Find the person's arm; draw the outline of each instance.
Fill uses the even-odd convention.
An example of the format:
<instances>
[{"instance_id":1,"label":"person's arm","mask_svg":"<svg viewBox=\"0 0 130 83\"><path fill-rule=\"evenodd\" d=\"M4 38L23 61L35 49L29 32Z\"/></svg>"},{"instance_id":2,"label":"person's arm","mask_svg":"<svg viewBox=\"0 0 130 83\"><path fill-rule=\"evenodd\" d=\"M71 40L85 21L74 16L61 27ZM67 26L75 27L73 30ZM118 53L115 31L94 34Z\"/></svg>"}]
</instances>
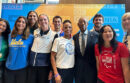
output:
<instances>
[{"instance_id":1,"label":"person's arm","mask_svg":"<svg viewBox=\"0 0 130 83\"><path fill-rule=\"evenodd\" d=\"M130 81L129 72L130 72L129 69L128 61L129 53L128 48L124 45L126 44L122 44L120 47L120 53L119 51L121 59L121 65L122 63L121 67L122 65L123 74L125 82L126 83L130 83L129 79Z\"/></svg>"},{"instance_id":2,"label":"person's arm","mask_svg":"<svg viewBox=\"0 0 130 83\"><path fill-rule=\"evenodd\" d=\"M130 75L128 62L128 58L121 58L121 61L123 72L125 83L130 83L130 76L128 75Z\"/></svg>"},{"instance_id":3,"label":"person's arm","mask_svg":"<svg viewBox=\"0 0 130 83\"><path fill-rule=\"evenodd\" d=\"M99 63L98 56L96 56L96 61L97 73L99 69Z\"/></svg>"},{"instance_id":4,"label":"person's arm","mask_svg":"<svg viewBox=\"0 0 130 83\"><path fill-rule=\"evenodd\" d=\"M53 76L52 67L50 64L50 70L48 78L48 80L51 80ZM54 40L59 37L58 36L56 33L52 42L52 46L53 46ZM51 48L52 50L52 47Z\"/></svg>"},{"instance_id":5,"label":"person's arm","mask_svg":"<svg viewBox=\"0 0 130 83\"><path fill-rule=\"evenodd\" d=\"M99 66L99 58L98 60L99 54L98 45L96 43L95 48L95 54L96 62L97 72L98 74Z\"/></svg>"},{"instance_id":6,"label":"person's arm","mask_svg":"<svg viewBox=\"0 0 130 83\"><path fill-rule=\"evenodd\" d=\"M51 62L53 70L56 83L61 83L62 80L60 75L59 75L58 71L56 67L56 61L55 60L56 52L51 51Z\"/></svg>"}]
</instances>

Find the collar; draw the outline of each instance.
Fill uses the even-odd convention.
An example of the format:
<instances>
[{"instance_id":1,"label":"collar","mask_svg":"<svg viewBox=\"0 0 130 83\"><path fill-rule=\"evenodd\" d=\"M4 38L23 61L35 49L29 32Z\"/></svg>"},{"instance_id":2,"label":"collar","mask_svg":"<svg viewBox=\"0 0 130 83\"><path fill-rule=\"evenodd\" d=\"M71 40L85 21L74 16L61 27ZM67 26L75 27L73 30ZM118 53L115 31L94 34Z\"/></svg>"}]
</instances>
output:
<instances>
[{"instance_id":1,"label":"collar","mask_svg":"<svg viewBox=\"0 0 130 83\"><path fill-rule=\"evenodd\" d=\"M58 32L54 31L58 34L63 33L63 31L61 30Z\"/></svg>"},{"instance_id":2,"label":"collar","mask_svg":"<svg viewBox=\"0 0 130 83\"><path fill-rule=\"evenodd\" d=\"M49 32L50 28L48 30L43 32L44 31L40 30L40 35L42 35L40 36L45 35Z\"/></svg>"},{"instance_id":3,"label":"collar","mask_svg":"<svg viewBox=\"0 0 130 83\"><path fill-rule=\"evenodd\" d=\"M84 33L86 36L88 34L88 30L86 29ZM82 34L81 30L80 32L80 36Z\"/></svg>"},{"instance_id":4,"label":"collar","mask_svg":"<svg viewBox=\"0 0 130 83\"><path fill-rule=\"evenodd\" d=\"M97 31L96 30L93 26L93 31L95 31L99 33L100 31L101 30Z\"/></svg>"}]
</instances>

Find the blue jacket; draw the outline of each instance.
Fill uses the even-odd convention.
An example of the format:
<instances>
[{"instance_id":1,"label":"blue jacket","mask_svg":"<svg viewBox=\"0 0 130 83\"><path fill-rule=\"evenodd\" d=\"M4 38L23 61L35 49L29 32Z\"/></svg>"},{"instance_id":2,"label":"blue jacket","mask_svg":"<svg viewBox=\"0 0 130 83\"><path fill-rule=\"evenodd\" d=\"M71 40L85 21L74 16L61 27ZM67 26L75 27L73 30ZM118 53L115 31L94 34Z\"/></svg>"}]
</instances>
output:
<instances>
[{"instance_id":1,"label":"blue jacket","mask_svg":"<svg viewBox=\"0 0 130 83\"><path fill-rule=\"evenodd\" d=\"M30 62L29 60L29 65L32 66L50 66L50 53L38 53L31 51L29 58Z\"/></svg>"}]
</instances>

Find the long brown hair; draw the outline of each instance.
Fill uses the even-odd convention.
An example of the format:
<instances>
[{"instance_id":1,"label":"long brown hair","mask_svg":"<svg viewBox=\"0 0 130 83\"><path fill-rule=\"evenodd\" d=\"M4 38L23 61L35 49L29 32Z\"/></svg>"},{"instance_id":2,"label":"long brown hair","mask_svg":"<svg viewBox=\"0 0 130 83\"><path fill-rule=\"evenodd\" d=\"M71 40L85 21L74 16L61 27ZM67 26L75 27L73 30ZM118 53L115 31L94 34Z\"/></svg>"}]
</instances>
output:
<instances>
[{"instance_id":1,"label":"long brown hair","mask_svg":"<svg viewBox=\"0 0 130 83\"><path fill-rule=\"evenodd\" d=\"M13 29L11 34L11 38L13 38L17 36L18 34L18 29L16 25L20 18L23 18L25 20L26 24L26 26L23 32L22 37L23 39L27 39L29 36L30 32L28 26L28 22L26 18L22 16L18 17L16 21Z\"/></svg>"},{"instance_id":2,"label":"long brown hair","mask_svg":"<svg viewBox=\"0 0 130 83\"><path fill-rule=\"evenodd\" d=\"M9 22L7 20L0 18L0 21L2 21L6 23L6 29L2 34L3 37L7 39L8 39L8 36L10 33L11 32Z\"/></svg>"}]
</instances>

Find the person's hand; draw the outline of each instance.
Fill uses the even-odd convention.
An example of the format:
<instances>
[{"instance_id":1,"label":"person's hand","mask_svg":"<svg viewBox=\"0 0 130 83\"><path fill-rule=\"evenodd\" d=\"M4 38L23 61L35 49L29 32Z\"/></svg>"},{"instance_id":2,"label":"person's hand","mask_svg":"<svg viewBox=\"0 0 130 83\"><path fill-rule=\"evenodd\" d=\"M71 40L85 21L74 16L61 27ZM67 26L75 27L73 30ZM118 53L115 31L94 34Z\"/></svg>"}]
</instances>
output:
<instances>
[{"instance_id":1,"label":"person's hand","mask_svg":"<svg viewBox=\"0 0 130 83\"><path fill-rule=\"evenodd\" d=\"M49 73L48 80L51 80L53 75L53 72L51 70Z\"/></svg>"},{"instance_id":2,"label":"person's hand","mask_svg":"<svg viewBox=\"0 0 130 83\"><path fill-rule=\"evenodd\" d=\"M55 78L56 83L61 83L62 81L61 77L58 73L58 77L57 75Z\"/></svg>"}]
</instances>

